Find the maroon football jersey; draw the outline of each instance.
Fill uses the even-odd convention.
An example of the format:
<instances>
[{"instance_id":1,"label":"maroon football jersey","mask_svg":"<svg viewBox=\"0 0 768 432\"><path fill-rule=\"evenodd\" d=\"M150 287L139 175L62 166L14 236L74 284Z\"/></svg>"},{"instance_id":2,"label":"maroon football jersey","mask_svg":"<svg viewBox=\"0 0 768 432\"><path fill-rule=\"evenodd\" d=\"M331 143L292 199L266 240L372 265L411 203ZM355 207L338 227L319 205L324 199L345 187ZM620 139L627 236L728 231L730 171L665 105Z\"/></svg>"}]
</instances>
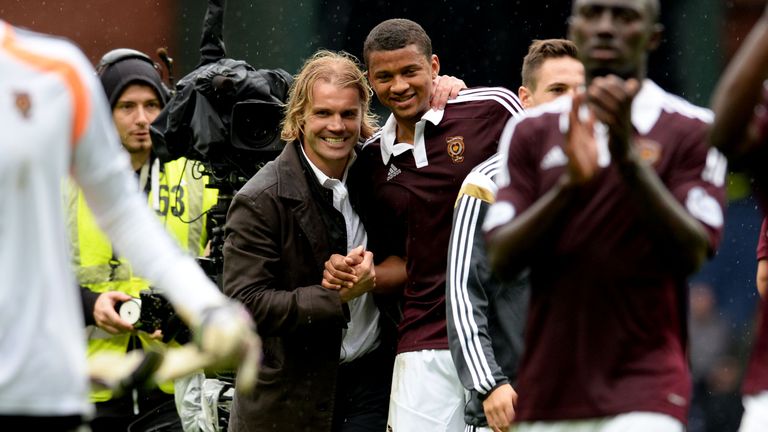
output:
<instances>
[{"instance_id":1,"label":"maroon football jersey","mask_svg":"<svg viewBox=\"0 0 768 432\"><path fill-rule=\"evenodd\" d=\"M408 279L403 295L403 318L399 327L398 353L428 349L448 349L445 310L445 280L448 244L451 230L453 208L462 182L471 169L497 152L499 136L508 119L522 109L515 95L506 89L492 88L480 88L462 92L458 98L449 102L439 123L425 122L424 136L428 165L418 168L412 151L391 156L385 165L381 151L381 133L374 136L364 147L358 161L370 175L373 193L364 213L371 215L366 221L370 250L381 257L391 254L405 256Z\"/></svg>"},{"instance_id":2,"label":"maroon football jersey","mask_svg":"<svg viewBox=\"0 0 768 432\"><path fill-rule=\"evenodd\" d=\"M768 390L768 303L764 298L759 301L759 310L755 336L751 354L746 372L744 378L742 391L744 395L753 395ZM768 224L768 219L764 219L761 227L757 250L757 260L768 259L768 234L766 231Z\"/></svg>"},{"instance_id":3,"label":"maroon football jersey","mask_svg":"<svg viewBox=\"0 0 768 432\"><path fill-rule=\"evenodd\" d=\"M691 387L687 361L686 272L674 265L676 253L655 228L656 222L643 218L628 187L611 161L607 146L601 145L599 150L603 168L593 182L583 188L558 224L528 256L531 269L531 300L517 390L519 395L517 419L525 421L596 418L634 411L662 412L685 422ZM709 234L713 250L719 242L723 221L725 159L715 150L710 150L706 142L707 124L712 118L710 111L695 107L646 80L633 105L634 144L644 160L652 165L667 188L691 215L702 221ZM510 121L511 141L501 144L502 155L507 155L507 170L502 175L502 189L486 220L491 219L494 208L514 208L514 215L520 215L557 182L566 169L567 159L562 149L571 99L564 98L533 111L516 125Z\"/></svg>"}]
</instances>

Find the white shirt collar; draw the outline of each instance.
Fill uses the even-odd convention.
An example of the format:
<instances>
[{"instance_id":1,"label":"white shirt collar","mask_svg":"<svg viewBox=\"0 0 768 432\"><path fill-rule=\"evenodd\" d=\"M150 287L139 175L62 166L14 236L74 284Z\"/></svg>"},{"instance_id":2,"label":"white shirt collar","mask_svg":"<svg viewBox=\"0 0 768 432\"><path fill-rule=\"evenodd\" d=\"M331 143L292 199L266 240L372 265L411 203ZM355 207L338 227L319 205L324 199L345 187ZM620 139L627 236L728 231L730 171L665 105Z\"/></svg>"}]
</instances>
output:
<instances>
[{"instance_id":1,"label":"white shirt collar","mask_svg":"<svg viewBox=\"0 0 768 432\"><path fill-rule=\"evenodd\" d=\"M668 94L650 79L645 79L640 90L633 101L631 109L631 120L634 127L640 133L644 135L651 130L658 120L663 109L662 105ZM559 107L563 107L560 117L560 129L564 134L568 128L568 114L570 110L571 102L571 97L564 97L557 100L561 102L552 102L553 106ZM580 113L581 117L586 118L586 107L584 112ZM529 112L535 112L533 108Z\"/></svg>"},{"instance_id":2,"label":"white shirt collar","mask_svg":"<svg viewBox=\"0 0 768 432\"><path fill-rule=\"evenodd\" d=\"M338 179L333 179L320 170L311 160L307 155L301 143L299 145L302 153L320 184L325 187L331 189L333 188L333 184L338 182ZM356 152L353 150L345 168L344 173L340 181L341 183L345 183L349 169L356 159L357 157Z\"/></svg>"},{"instance_id":3,"label":"white shirt collar","mask_svg":"<svg viewBox=\"0 0 768 432\"><path fill-rule=\"evenodd\" d=\"M640 134L644 135L648 133L657 122L662 112L662 103L668 94L650 79L645 79L639 92L633 100L632 107L631 117L633 125Z\"/></svg>"},{"instance_id":4,"label":"white shirt collar","mask_svg":"<svg viewBox=\"0 0 768 432\"><path fill-rule=\"evenodd\" d=\"M663 89L649 79L645 79L640 90L633 100L631 111L631 120L634 127L640 134L645 135L649 133L660 117L667 94ZM600 122L595 122L595 136L598 148L598 165L605 168L610 162L610 152L608 148L608 128ZM565 134L570 126L568 117L572 99L568 97L563 97L560 102L553 102L554 106L563 107L559 120L560 131ZM585 121L588 115L586 106L582 106L579 116Z\"/></svg>"},{"instance_id":5,"label":"white shirt collar","mask_svg":"<svg viewBox=\"0 0 768 432\"><path fill-rule=\"evenodd\" d=\"M428 161L426 153L426 146L424 136L424 131L427 120L434 125L438 125L444 116L444 110L437 110L429 109L416 124L415 130L414 143L396 143L397 131L397 122L391 113L381 130L380 144L382 160L385 165L388 163L392 155L396 156L410 150L413 153L417 168L428 166Z\"/></svg>"}]
</instances>

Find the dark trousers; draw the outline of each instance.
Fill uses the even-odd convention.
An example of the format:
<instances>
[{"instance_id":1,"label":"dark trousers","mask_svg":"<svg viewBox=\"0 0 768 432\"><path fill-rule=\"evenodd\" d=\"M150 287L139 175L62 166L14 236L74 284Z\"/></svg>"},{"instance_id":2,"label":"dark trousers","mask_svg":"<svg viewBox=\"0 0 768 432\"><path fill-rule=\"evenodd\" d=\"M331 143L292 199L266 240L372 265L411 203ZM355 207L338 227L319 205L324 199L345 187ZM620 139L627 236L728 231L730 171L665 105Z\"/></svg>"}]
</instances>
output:
<instances>
[{"instance_id":1,"label":"dark trousers","mask_svg":"<svg viewBox=\"0 0 768 432\"><path fill-rule=\"evenodd\" d=\"M380 347L353 362L340 364L337 382L337 393L333 418L333 424L332 431L337 432L381 432L386 430L391 382L394 359L394 353L389 350Z\"/></svg>"},{"instance_id":2,"label":"dark trousers","mask_svg":"<svg viewBox=\"0 0 768 432\"><path fill-rule=\"evenodd\" d=\"M175 407L173 395L164 393L158 389L153 389L148 392L139 392L136 402L138 406L139 414L134 414L134 402L131 394L103 402L96 403L96 415L90 424L92 432L122 432L127 431L132 432L155 431L182 431L182 426Z\"/></svg>"},{"instance_id":3,"label":"dark trousers","mask_svg":"<svg viewBox=\"0 0 768 432\"><path fill-rule=\"evenodd\" d=\"M0 416L0 430L17 431L28 431L65 432L75 432L80 427L85 424L82 417L77 415L71 416L52 416L48 417L32 416Z\"/></svg>"}]
</instances>

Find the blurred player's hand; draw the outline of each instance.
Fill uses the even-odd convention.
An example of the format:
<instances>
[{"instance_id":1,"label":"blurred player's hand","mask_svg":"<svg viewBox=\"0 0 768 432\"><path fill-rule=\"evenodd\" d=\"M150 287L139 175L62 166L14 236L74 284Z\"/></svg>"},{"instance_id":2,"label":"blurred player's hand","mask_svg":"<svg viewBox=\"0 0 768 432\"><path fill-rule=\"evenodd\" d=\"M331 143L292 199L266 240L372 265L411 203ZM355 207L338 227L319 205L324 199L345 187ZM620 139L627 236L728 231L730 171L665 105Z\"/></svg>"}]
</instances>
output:
<instances>
[{"instance_id":1,"label":"blurred player's hand","mask_svg":"<svg viewBox=\"0 0 768 432\"><path fill-rule=\"evenodd\" d=\"M261 342L249 313L240 303L225 298L221 304L208 308L200 315L185 313L188 318L185 322L193 329L194 342L177 347L170 347L158 342L147 345L144 350L135 350L125 353L110 351L97 353L88 359L89 377L94 388L104 388L120 394L137 387L151 388L159 383L174 380L203 369L215 370L220 369L231 370L236 369L236 390L244 395L253 391L257 381L261 354Z\"/></svg>"},{"instance_id":2,"label":"blurred player's hand","mask_svg":"<svg viewBox=\"0 0 768 432\"><path fill-rule=\"evenodd\" d=\"M590 108L594 113L596 119L608 126L609 147L613 161L619 164L623 164L631 157L633 128L631 120L631 109L632 103L640 88L640 82L635 79L624 80L614 75L594 78L587 90L587 96Z\"/></svg>"},{"instance_id":3,"label":"blurred player's hand","mask_svg":"<svg viewBox=\"0 0 768 432\"><path fill-rule=\"evenodd\" d=\"M203 315L200 325L194 330L195 342L204 354L211 356L212 367L216 368L237 367L237 391L248 392L255 386L261 354L261 341L255 330L255 326L250 315L243 305L237 302L229 300L225 304L208 309Z\"/></svg>"},{"instance_id":4,"label":"blurred player's hand","mask_svg":"<svg viewBox=\"0 0 768 432\"><path fill-rule=\"evenodd\" d=\"M568 173L572 182L582 184L591 180L599 169L598 160L597 144L594 134L595 117L585 102L587 94L579 92L573 97L571 110L569 114L569 127L566 133L566 138L563 150L568 158Z\"/></svg>"}]
</instances>

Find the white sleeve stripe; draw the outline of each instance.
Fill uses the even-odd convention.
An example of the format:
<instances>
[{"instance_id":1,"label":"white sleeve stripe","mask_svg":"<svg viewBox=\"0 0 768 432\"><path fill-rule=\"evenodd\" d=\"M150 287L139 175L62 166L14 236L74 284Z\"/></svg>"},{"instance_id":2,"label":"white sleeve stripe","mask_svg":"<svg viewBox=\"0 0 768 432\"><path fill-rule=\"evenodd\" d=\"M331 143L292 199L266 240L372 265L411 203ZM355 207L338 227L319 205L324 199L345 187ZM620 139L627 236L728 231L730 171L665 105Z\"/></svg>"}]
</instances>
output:
<instances>
[{"instance_id":1,"label":"white sleeve stripe","mask_svg":"<svg viewBox=\"0 0 768 432\"><path fill-rule=\"evenodd\" d=\"M475 185L483 189L491 191L494 196L498 193L498 186L495 180L501 169L501 157L499 153L497 153L479 164L468 174L462 184L462 189L468 185Z\"/></svg>"},{"instance_id":2,"label":"white sleeve stripe","mask_svg":"<svg viewBox=\"0 0 768 432\"><path fill-rule=\"evenodd\" d=\"M473 315L467 289L467 281L468 269L471 262L471 254L474 242L474 233L476 229L481 201L467 196L461 198L458 210L455 229L460 234L454 237L449 249L449 267L448 288L452 301L452 313L462 352L473 382L474 387L478 392L486 393L496 384L482 349L482 345L478 336L479 331Z\"/></svg>"},{"instance_id":3,"label":"white sleeve stripe","mask_svg":"<svg viewBox=\"0 0 768 432\"><path fill-rule=\"evenodd\" d=\"M381 129L379 129L370 137L364 142L362 146L363 148L373 142L377 140L381 137L382 131L381 133Z\"/></svg>"},{"instance_id":4,"label":"white sleeve stripe","mask_svg":"<svg viewBox=\"0 0 768 432\"><path fill-rule=\"evenodd\" d=\"M501 156L498 152L492 156L481 163L472 170L478 172L489 177L493 178L494 172L500 170L502 163Z\"/></svg>"},{"instance_id":5,"label":"white sleeve stripe","mask_svg":"<svg viewBox=\"0 0 768 432\"><path fill-rule=\"evenodd\" d=\"M516 96L513 98L509 98L507 94L496 92L486 92L482 93L476 93L470 97L483 97L483 96L487 97L494 96L505 98L511 105L515 107L516 112L519 114L524 113L525 109L520 101Z\"/></svg>"},{"instance_id":6,"label":"white sleeve stripe","mask_svg":"<svg viewBox=\"0 0 768 432\"><path fill-rule=\"evenodd\" d=\"M482 88L464 91L461 91L458 96L457 99L464 97L472 97L492 95L496 95L504 98L513 104L520 106L522 111L522 105L517 95L508 90L504 88L498 87L493 87L491 88Z\"/></svg>"},{"instance_id":7,"label":"white sleeve stripe","mask_svg":"<svg viewBox=\"0 0 768 432\"><path fill-rule=\"evenodd\" d=\"M481 97L470 97L459 99L459 98L447 101L450 104L455 103L459 103L468 101L491 100L497 101L501 105L511 113L515 117L519 117L522 109L514 108L505 100L497 96L491 96L485 97L479 96Z\"/></svg>"},{"instance_id":8,"label":"white sleeve stripe","mask_svg":"<svg viewBox=\"0 0 768 432\"><path fill-rule=\"evenodd\" d=\"M485 91L489 89L491 89L508 92L508 93L513 94L514 94L514 92L505 87L499 86L483 86L479 87L463 89L462 92L465 93L471 93Z\"/></svg>"},{"instance_id":9,"label":"white sleeve stripe","mask_svg":"<svg viewBox=\"0 0 768 432\"><path fill-rule=\"evenodd\" d=\"M499 172L497 178L497 182L500 189L510 183L510 176L508 170L508 157L510 144L517 122L513 116L506 124L500 138L499 142L498 151L500 162Z\"/></svg>"},{"instance_id":10,"label":"white sleeve stripe","mask_svg":"<svg viewBox=\"0 0 768 432\"><path fill-rule=\"evenodd\" d=\"M465 95L478 93L491 92L497 92L505 95L511 100L518 100L518 96L512 91L504 87L500 87L481 87L469 89L465 89L461 91L459 95Z\"/></svg>"},{"instance_id":11,"label":"white sleeve stripe","mask_svg":"<svg viewBox=\"0 0 768 432\"><path fill-rule=\"evenodd\" d=\"M449 104L461 103L471 101L492 100L496 101L503 106L514 116L519 116L524 110L521 104L517 98L511 99L508 96L510 95L500 92L480 92L466 95L460 94L458 97L447 102Z\"/></svg>"}]
</instances>

